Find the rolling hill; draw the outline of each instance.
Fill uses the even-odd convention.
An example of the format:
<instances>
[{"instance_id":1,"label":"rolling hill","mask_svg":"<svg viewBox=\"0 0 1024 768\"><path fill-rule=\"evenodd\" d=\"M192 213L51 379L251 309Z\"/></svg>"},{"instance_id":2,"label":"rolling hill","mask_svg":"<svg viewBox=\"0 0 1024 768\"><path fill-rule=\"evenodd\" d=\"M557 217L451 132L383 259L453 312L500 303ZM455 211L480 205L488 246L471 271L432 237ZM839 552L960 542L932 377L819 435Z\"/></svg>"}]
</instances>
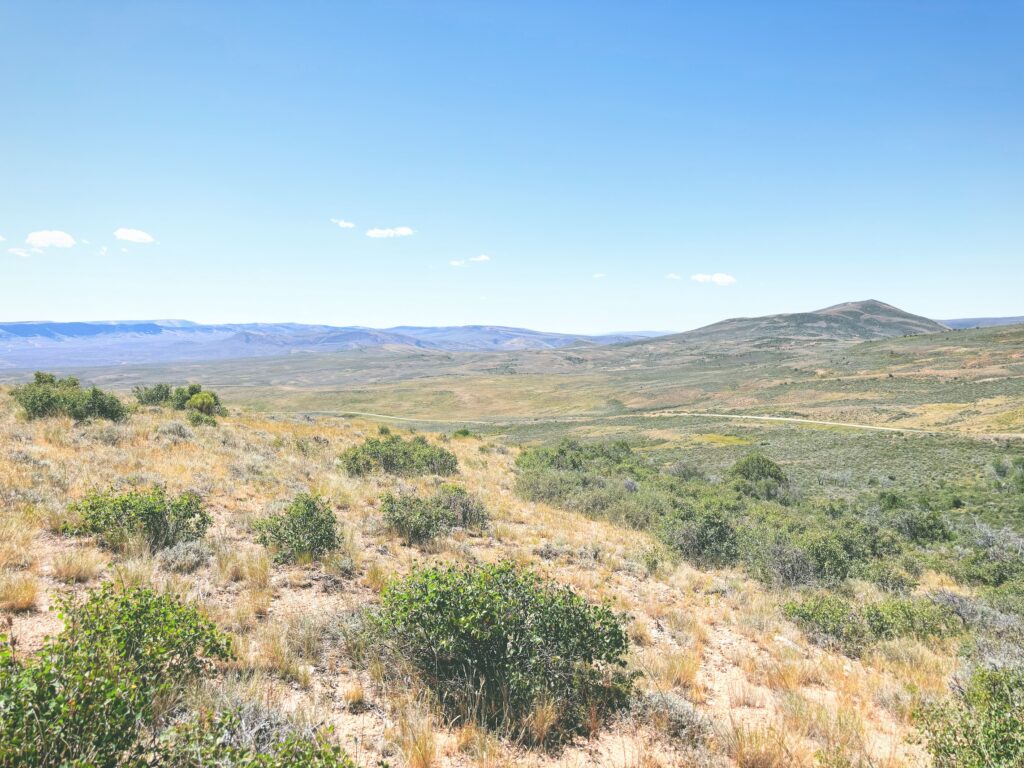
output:
<instances>
[{"instance_id":1,"label":"rolling hill","mask_svg":"<svg viewBox=\"0 0 1024 768\"><path fill-rule=\"evenodd\" d=\"M876 300L866 300L840 304L810 312L781 314L749 318L732 318L689 331L634 343L659 345L674 344L701 346L714 345L725 346L782 345L812 341L834 341L853 342L948 331L947 327L933 320L910 313Z\"/></svg>"}]
</instances>

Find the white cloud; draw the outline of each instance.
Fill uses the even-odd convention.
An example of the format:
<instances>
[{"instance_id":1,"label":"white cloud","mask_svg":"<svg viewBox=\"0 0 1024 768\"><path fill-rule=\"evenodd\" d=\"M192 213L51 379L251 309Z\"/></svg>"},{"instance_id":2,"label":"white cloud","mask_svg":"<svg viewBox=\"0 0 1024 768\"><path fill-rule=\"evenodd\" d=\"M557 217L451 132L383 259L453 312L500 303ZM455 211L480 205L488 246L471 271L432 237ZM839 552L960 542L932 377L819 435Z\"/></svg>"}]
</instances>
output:
<instances>
[{"instance_id":1,"label":"white cloud","mask_svg":"<svg viewBox=\"0 0 1024 768\"><path fill-rule=\"evenodd\" d=\"M119 228L112 234L119 240L140 244L153 243L155 239L148 233L139 229L125 228Z\"/></svg>"},{"instance_id":2,"label":"white cloud","mask_svg":"<svg viewBox=\"0 0 1024 768\"><path fill-rule=\"evenodd\" d=\"M3 242L7 239L4 236L0 235L0 242Z\"/></svg>"},{"instance_id":3,"label":"white cloud","mask_svg":"<svg viewBox=\"0 0 1024 768\"><path fill-rule=\"evenodd\" d=\"M483 254L470 258L469 261L474 262L488 262L491 260L489 256L485 254Z\"/></svg>"},{"instance_id":4,"label":"white cloud","mask_svg":"<svg viewBox=\"0 0 1024 768\"><path fill-rule=\"evenodd\" d=\"M356 226L353 222L342 219L331 218L330 221L334 224L343 229L350 229Z\"/></svg>"},{"instance_id":5,"label":"white cloud","mask_svg":"<svg viewBox=\"0 0 1024 768\"><path fill-rule=\"evenodd\" d=\"M593 279L602 279L606 277L605 273L598 272L600 273L594 273L592 276Z\"/></svg>"},{"instance_id":6,"label":"white cloud","mask_svg":"<svg viewBox=\"0 0 1024 768\"><path fill-rule=\"evenodd\" d=\"M41 249L49 247L64 248L68 248L73 247L76 243L75 239L69 234L63 231L55 230L45 230L30 232L26 239L26 243L30 246Z\"/></svg>"},{"instance_id":7,"label":"white cloud","mask_svg":"<svg viewBox=\"0 0 1024 768\"><path fill-rule=\"evenodd\" d=\"M366 236L373 238L384 238L405 237L413 235L415 231L410 227L404 226L389 228L372 228L366 231Z\"/></svg>"},{"instance_id":8,"label":"white cloud","mask_svg":"<svg viewBox=\"0 0 1024 768\"><path fill-rule=\"evenodd\" d=\"M21 248L10 248L7 252L19 258L28 258L32 255L27 249Z\"/></svg>"},{"instance_id":9,"label":"white cloud","mask_svg":"<svg viewBox=\"0 0 1024 768\"><path fill-rule=\"evenodd\" d=\"M728 274L719 272L711 274L701 273L695 274L691 276L691 280L701 283L711 283L716 285L725 287L736 283L736 278Z\"/></svg>"},{"instance_id":10,"label":"white cloud","mask_svg":"<svg viewBox=\"0 0 1024 768\"><path fill-rule=\"evenodd\" d=\"M666 279L673 280L680 280L681 276L677 273L672 272L665 275Z\"/></svg>"},{"instance_id":11,"label":"white cloud","mask_svg":"<svg viewBox=\"0 0 1024 768\"><path fill-rule=\"evenodd\" d=\"M102 256L106 256L108 252L108 247L106 246L101 246L99 250L99 255Z\"/></svg>"},{"instance_id":12,"label":"white cloud","mask_svg":"<svg viewBox=\"0 0 1024 768\"><path fill-rule=\"evenodd\" d=\"M449 265L453 267L461 267L465 266L466 262L465 260L449 260Z\"/></svg>"}]
</instances>

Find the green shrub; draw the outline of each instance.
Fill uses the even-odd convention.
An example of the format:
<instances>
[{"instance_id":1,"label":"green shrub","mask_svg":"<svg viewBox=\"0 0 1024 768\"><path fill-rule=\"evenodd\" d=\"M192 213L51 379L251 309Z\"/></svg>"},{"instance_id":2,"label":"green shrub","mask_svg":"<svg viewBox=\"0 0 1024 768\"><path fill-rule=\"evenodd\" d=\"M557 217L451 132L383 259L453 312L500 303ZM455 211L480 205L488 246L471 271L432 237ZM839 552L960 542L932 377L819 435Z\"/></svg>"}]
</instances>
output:
<instances>
[{"instance_id":1,"label":"green shrub","mask_svg":"<svg viewBox=\"0 0 1024 768\"><path fill-rule=\"evenodd\" d=\"M217 400L213 394L209 392L200 392L190 397L186 404L186 409L197 412L204 415L212 417L216 411L219 404Z\"/></svg>"},{"instance_id":2,"label":"green shrub","mask_svg":"<svg viewBox=\"0 0 1024 768\"><path fill-rule=\"evenodd\" d=\"M133 394L140 405L163 405L169 402L171 398L171 386L165 383L159 383L152 386L137 386L133 388Z\"/></svg>"},{"instance_id":3,"label":"green shrub","mask_svg":"<svg viewBox=\"0 0 1024 768\"><path fill-rule=\"evenodd\" d=\"M935 768L1009 768L1024 765L1024 671L1018 669L996 670L984 669L975 672L954 700L925 708L918 717Z\"/></svg>"},{"instance_id":4,"label":"green shrub","mask_svg":"<svg viewBox=\"0 0 1024 768\"><path fill-rule=\"evenodd\" d=\"M628 702L633 678L624 670L628 640L621 619L606 607L590 604L567 588L543 580L530 572L505 564L418 570L384 590L379 613L373 618L374 631L384 650L415 669L451 718L530 738L527 730L531 715L539 705L549 707L555 722L550 730L532 737L551 742L586 729L587 725L602 720Z\"/></svg>"},{"instance_id":5,"label":"green shrub","mask_svg":"<svg viewBox=\"0 0 1024 768\"><path fill-rule=\"evenodd\" d=\"M422 544L447 533L454 527L477 528L485 524L487 517L486 510L480 502L459 486L452 484L444 484L432 496L424 498L409 494L400 495L386 494L382 499L382 510L386 526L401 537L407 545Z\"/></svg>"},{"instance_id":6,"label":"green shrub","mask_svg":"<svg viewBox=\"0 0 1024 768\"><path fill-rule=\"evenodd\" d=\"M211 517L204 507L201 498L195 493L187 492L175 498L169 497L162 486L154 486L149 489L118 494L112 490L92 493L70 507L81 520L80 526L68 532L96 535L104 545L121 549L133 536L142 536L154 552L179 543L202 538L211 523Z\"/></svg>"},{"instance_id":7,"label":"green shrub","mask_svg":"<svg viewBox=\"0 0 1024 768\"><path fill-rule=\"evenodd\" d=\"M778 464L759 452L752 452L735 463L728 471L728 475L738 489L746 495L763 499L775 499L779 498L788 482L786 475Z\"/></svg>"},{"instance_id":8,"label":"green shrub","mask_svg":"<svg viewBox=\"0 0 1024 768\"><path fill-rule=\"evenodd\" d=\"M219 396L213 391L203 389L202 385L198 384L190 384L182 387L177 387L172 391L168 402L173 409L178 410L186 410L189 406L190 401L196 396L201 394L209 396L213 401L213 408L208 415L216 413L223 413L223 408ZM203 398L203 402L206 402L206 398Z\"/></svg>"},{"instance_id":9,"label":"green shrub","mask_svg":"<svg viewBox=\"0 0 1024 768\"><path fill-rule=\"evenodd\" d=\"M193 608L168 595L159 595L145 588L118 592L109 584L92 592L84 603L64 602L61 607L66 629L57 637L48 639L40 650L25 659L16 659L8 639L0 637L0 767L31 766L38 768L112 768L123 765L140 765L148 750L144 739L158 717L158 705L189 682L212 673L214 661L230 659L230 640Z\"/></svg>"},{"instance_id":10,"label":"green shrub","mask_svg":"<svg viewBox=\"0 0 1024 768\"><path fill-rule=\"evenodd\" d=\"M736 531L730 520L723 511L716 509L700 509L687 516L673 516L664 522L660 531L660 538L687 560L706 567L718 567L734 564L738 555L738 539Z\"/></svg>"},{"instance_id":11,"label":"green shrub","mask_svg":"<svg viewBox=\"0 0 1024 768\"><path fill-rule=\"evenodd\" d=\"M891 598L867 605L864 609L864 614L872 634L879 639L893 639L901 637L911 637L919 639L952 635L962 630L963 624L950 610L927 599L903 598Z\"/></svg>"},{"instance_id":12,"label":"green shrub","mask_svg":"<svg viewBox=\"0 0 1024 768\"><path fill-rule=\"evenodd\" d=\"M900 509L892 511L889 522L892 527L912 542L923 544L946 541L952 538L952 534L943 516L939 511L930 509Z\"/></svg>"},{"instance_id":13,"label":"green shrub","mask_svg":"<svg viewBox=\"0 0 1024 768\"><path fill-rule=\"evenodd\" d=\"M327 500L303 492L297 496L283 513L269 516L255 523L259 542L274 550L274 561L280 563L294 563L308 558L316 560L339 547L340 539L336 518Z\"/></svg>"},{"instance_id":14,"label":"green shrub","mask_svg":"<svg viewBox=\"0 0 1024 768\"><path fill-rule=\"evenodd\" d=\"M190 425L198 427L199 426L209 426L216 427L218 424L215 417L197 410L193 410L188 413L188 420Z\"/></svg>"},{"instance_id":15,"label":"green shrub","mask_svg":"<svg viewBox=\"0 0 1024 768\"><path fill-rule=\"evenodd\" d=\"M839 597L828 593L822 593L807 598L800 602L790 602L785 605L783 610L786 616L799 624L814 642L827 647L835 647L850 655L856 656L861 652L870 639L870 630L864 618L854 605Z\"/></svg>"},{"instance_id":16,"label":"green shrub","mask_svg":"<svg viewBox=\"0 0 1024 768\"><path fill-rule=\"evenodd\" d=\"M83 389L76 377L58 378L52 374L36 371L33 382L12 388L11 395L22 408L29 419L66 416L80 422L94 418L101 418L113 421L123 421L127 416L127 410L118 397L94 387Z\"/></svg>"},{"instance_id":17,"label":"green shrub","mask_svg":"<svg viewBox=\"0 0 1024 768\"><path fill-rule=\"evenodd\" d=\"M156 756L150 764L156 768L210 768L217 766L236 768L356 768L356 763L340 748L330 743L323 732L310 735L287 734L284 738L269 740L264 744L254 744L241 733L239 715L234 712L218 712L200 716L180 724L162 734L159 746L154 752Z\"/></svg>"},{"instance_id":18,"label":"green shrub","mask_svg":"<svg viewBox=\"0 0 1024 768\"><path fill-rule=\"evenodd\" d=\"M457 457L446 449L432 445L419 435L407 441L396 435L388 434L380 438L370 438L360 445L351 447L342 454L341 461L346 472L353 476L361 476L375 472L382 472L398 475L421 475L425 474L448 475L454 474L458 469Z\"/></svg>"}]
</instances>

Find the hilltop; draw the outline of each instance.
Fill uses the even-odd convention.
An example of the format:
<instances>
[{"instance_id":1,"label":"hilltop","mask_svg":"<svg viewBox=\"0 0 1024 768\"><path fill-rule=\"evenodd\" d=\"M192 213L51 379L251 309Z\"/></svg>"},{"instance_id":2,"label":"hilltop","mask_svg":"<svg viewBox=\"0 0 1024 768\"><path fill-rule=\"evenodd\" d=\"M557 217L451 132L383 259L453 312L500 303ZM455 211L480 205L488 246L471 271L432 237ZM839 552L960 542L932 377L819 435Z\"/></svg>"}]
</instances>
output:
<instances>
[{"instance_id":1,"label":"hilltop","mask_svg":"<svg viewBox=\"0 0 1024 768\"><path fill-rule=\"evenodd\" d=\"M867 300L839 304L810 312L778 314L749 318L732 318L687 332L660 337L656 342L663 342L702 345L712 344L741 345L771 341L781 343L829 340L834 341L863 341L911 335L937 333L949 330L940 323L876 300Z\"/></svg>"}]
</instances>

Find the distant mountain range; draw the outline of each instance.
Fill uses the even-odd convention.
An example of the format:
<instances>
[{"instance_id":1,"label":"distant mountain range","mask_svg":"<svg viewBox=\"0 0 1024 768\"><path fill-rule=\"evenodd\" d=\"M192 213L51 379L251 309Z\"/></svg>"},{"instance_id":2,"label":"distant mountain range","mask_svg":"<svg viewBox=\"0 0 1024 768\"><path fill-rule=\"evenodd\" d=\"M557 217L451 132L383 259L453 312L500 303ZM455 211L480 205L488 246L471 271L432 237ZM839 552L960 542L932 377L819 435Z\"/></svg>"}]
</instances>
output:
<instances>
[{"instance_id":1,"label":"distant mountain range","mask_svg":"<svg viewBox=\"0 0 1024 768\"><path fill-rule=\"evenodd\" d=\"M873 299L841 304L809 312L729 319L683 333L634 332L594 336L543 332L499 326L422 327L404 326L382 329L287 323L204 325L182 320L106 322L28 322L0 323L0 370L85 367L154 363L195 362L376 349L417 349L448 352L501 352L606 346L625 343L651 345L652 350L673 348L730 350L798 346L811 342L851 342L940 332L961 328L1024 322L1024 318L993 318L934 321Z\"/></svg>"},{"instance_id":2,"label":"distant mountain range","mask_svg":"<svg viewBox=\"0 0 1024 768\"><path fill-rule=\"evenodd\" d=\"M1016 317L965 318L941 320L939 322L952 329L960 330L965 329L1020 324L1024 324L1024 316Z\"/></svg>"},{"instance_id":3,"label":"distant mountain range","mask_svg":"<svg viewBox=\"0 0 1024 768\"><path fill-rule=\"evenodd\" d=\"M275 356L307 352L325 352L394 347L450 351L509 351L613 344L650 337L651 333L643 332L593 336L544 332L497 326L424 327L406 326L384 329L284 323L204 325L180 320L135 322L28 322L0 323L0 369L18 369L190 361Z\"/></svg>"}]
</instances>

